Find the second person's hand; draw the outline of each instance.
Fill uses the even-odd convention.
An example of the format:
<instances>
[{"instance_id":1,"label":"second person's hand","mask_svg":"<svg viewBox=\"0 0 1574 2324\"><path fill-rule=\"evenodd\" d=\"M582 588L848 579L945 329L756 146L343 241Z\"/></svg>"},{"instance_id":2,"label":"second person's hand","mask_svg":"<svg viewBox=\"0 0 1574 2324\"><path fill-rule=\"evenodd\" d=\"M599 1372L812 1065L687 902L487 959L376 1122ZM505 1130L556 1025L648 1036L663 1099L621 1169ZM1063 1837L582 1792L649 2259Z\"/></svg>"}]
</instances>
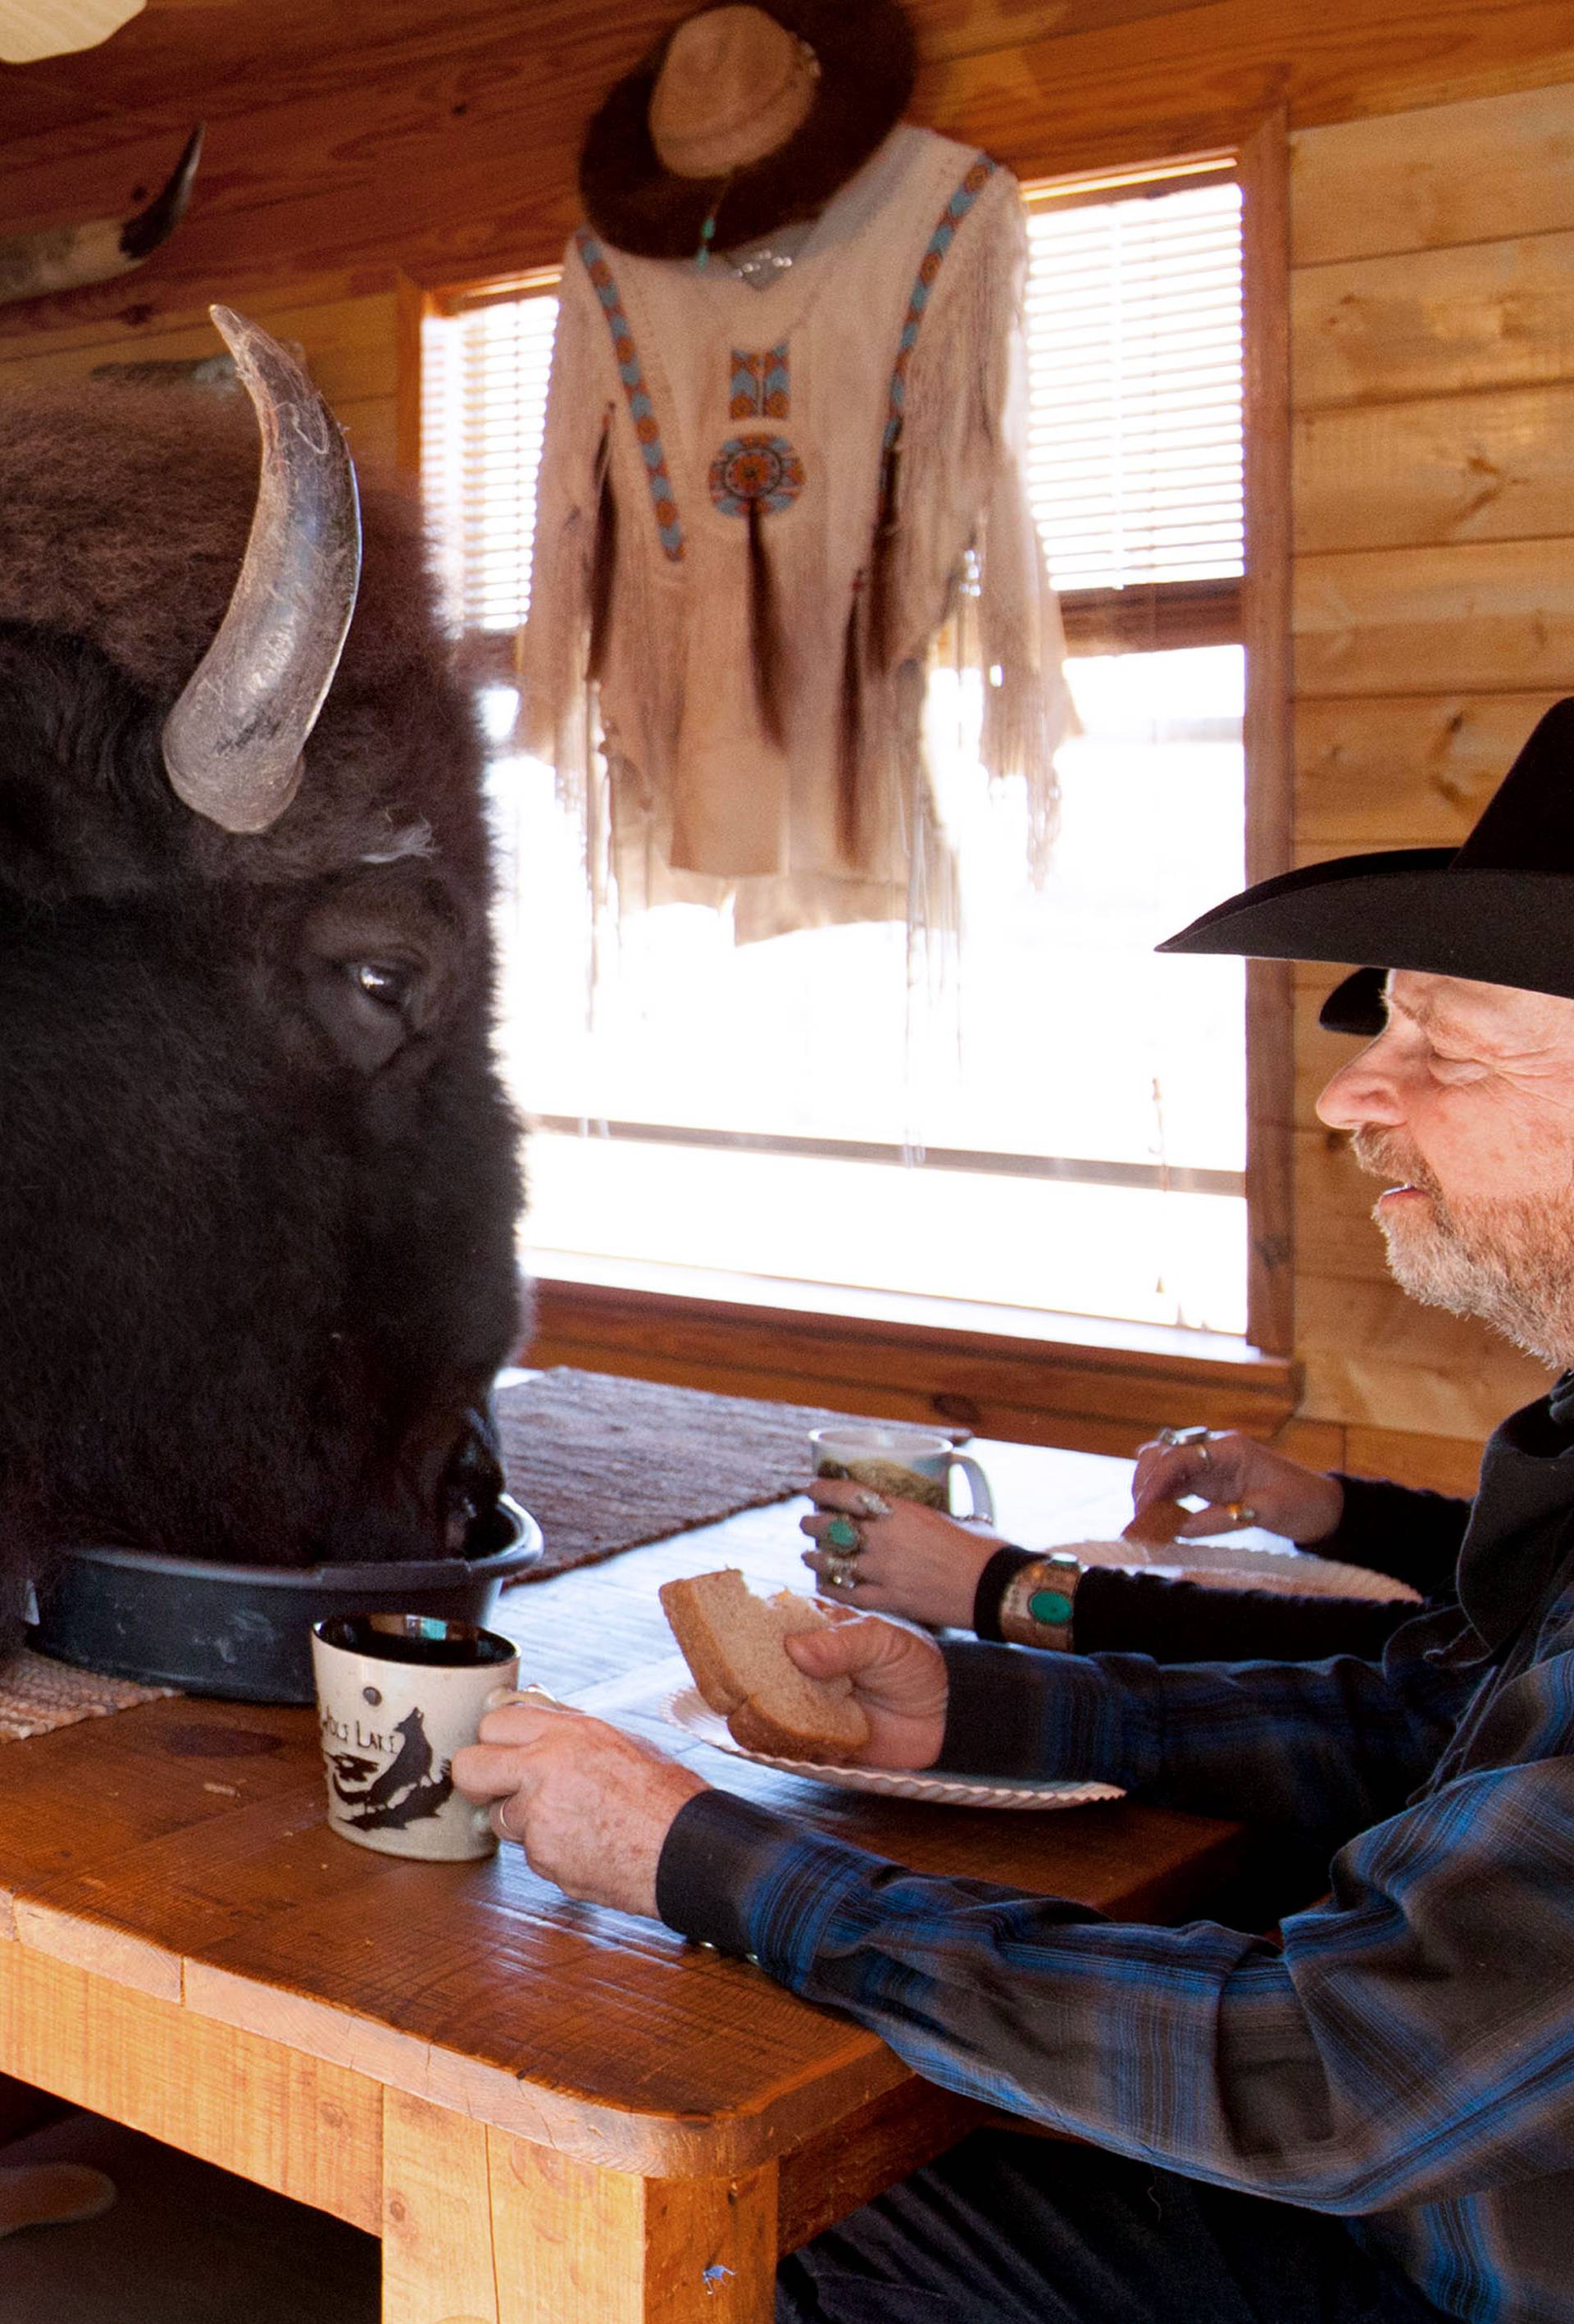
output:
<instances>
[{"instance_id":1,"label":"second person's hand","mask_svg":"<svg viewBox=\"0 0 1574 2324\"><path fill-rule=\"evenodd\" d=\"M1139 1516L1155 1501L1201 1496L1210 1506L1189 1516L1177 1530L1176 1539L1206 1537L1251 1522L1307 1546L1324 1539L1338 1527L1343 1507L1343 1488L1336 1478L1308 1470L1284 1454L1237 1432L1224 1430L1174 1443L1157 1439L1140 1447L1133 1483L1134 1512ZM1230 1516L1230 1505L1242 1505L1251 1515Z\"/></svg>"},{"instance_id":2,"label":"second person's hand","mask_svg":"<svg viewBox=\"0 0 1574 2324\"><path fill-rule=\"evenodd\" d=\"M801 1530L814 1538L815 1547L803 1555L828 1598L862 1611L894 1613L935 1627L971 1627L977 1584L986 1564L1004 1542L999 1534L971 1523L963 1526L936 1508L905 1499L884 1501L853 1481L819 1478L807 1488L817 1509L800 1520ZM852 1555L826 1536L836 1523L855 1527L861 1545ZM879 1504L879 1514L870 1514L871 1502Z\"/></svg>"}]
</instances>

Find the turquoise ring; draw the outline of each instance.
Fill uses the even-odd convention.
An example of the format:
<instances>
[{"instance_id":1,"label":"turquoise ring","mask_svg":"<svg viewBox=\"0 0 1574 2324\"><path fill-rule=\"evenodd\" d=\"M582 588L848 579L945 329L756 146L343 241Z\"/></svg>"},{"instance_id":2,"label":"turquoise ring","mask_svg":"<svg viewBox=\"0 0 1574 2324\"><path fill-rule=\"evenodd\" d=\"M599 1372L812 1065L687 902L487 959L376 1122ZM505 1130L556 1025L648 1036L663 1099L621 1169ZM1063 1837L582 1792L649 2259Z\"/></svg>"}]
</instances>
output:
<instances>
[{"instance_id":1,"label":"turquoise ring","mask_svg":"<svg viewBox=\"0 0 1574 2324\"><path fill-rule=\"evenodd\" d=\"M852 1519L839 1514L827 1526L823 1539L826 1546L848 1557L856 1557L864 1548L864 1537L861 1528Z\"/></svg>"}]
</instances>

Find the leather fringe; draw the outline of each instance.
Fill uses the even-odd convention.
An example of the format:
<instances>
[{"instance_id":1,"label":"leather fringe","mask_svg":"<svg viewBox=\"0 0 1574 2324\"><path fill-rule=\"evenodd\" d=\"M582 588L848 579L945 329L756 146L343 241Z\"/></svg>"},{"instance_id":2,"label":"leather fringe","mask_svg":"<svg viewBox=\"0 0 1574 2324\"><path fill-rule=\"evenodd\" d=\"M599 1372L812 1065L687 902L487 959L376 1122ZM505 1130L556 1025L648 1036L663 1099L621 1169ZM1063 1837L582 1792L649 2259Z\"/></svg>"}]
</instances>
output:
<instances>
[{"instance_id":1,"label":"leather fringe","mask_svg":"<svg viewBox=\"0 0 1574 2324\"><path fill-rule=\"evenodd\" d=\"M854 580L844 633L838 737L837 836L841 852L847 863L857 863L860 856L864 673L862 629L866 607L864 574L861 572Z\"/></svg>"},{"instance_id":2,"label":"leather fringe","mask_svg":"<svg viewBox=\"0 0 1574 2324\"><path fill-rule=\"evenodd\" d=\"M879 500L869 563L855 578L844 636L839 722L837 818L839 845L845 860L853 866L861 862L863 793L870 777L864 764L867 745L866 687L882 682L889 672L892 652L893 565L896 547L900 450L899 434L882 460Z\"/></svg>"},{"instance_id":3,"label":"leather fringe","mask_svg":"<svg viewBox=\"0 0 1574 2324\"><path fill-rule=\"evenodd\" d=\"M591 684L598 681L603 674L610 629L617 554L618 515L612 477L612 412L610 409L604 420L595 463L594 484L594 522L588 584L588 636L586 675Z\"/></svg>"},{"instance_id":4,"label":"leather fringe","mask_svg":"<svg viewBox=\"0 0 1574 2324\"><path fill-rule=\"evenodd\" d=\"M759 501L750 500L747 512L750 641L757 694L762 725L772 742L782 748L785 735L783 655L773 575L763 533L763 522Z\"/></svg>"},{"instance_id":5,"label":"leather fringe","mask_svg":"<svg viewBox=\"0 0 1574 2324\"><path fill-rule=\"evenodd\" d=\"M876 673L883 678L890 669L893 651L892 627L893 571L896 552L901 451L899 430L882 461L879 492L869 570L869 656Z\"/></svg>"}]
</instances>

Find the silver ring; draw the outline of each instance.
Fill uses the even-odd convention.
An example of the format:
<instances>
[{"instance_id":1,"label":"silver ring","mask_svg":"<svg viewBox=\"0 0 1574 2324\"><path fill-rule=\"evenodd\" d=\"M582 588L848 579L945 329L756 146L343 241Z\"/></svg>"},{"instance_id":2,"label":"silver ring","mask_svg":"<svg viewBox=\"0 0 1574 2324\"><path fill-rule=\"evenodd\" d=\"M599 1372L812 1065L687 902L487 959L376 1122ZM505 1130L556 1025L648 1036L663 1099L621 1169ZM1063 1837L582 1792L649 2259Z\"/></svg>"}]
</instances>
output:
<instances>
[{"instance_id":1,"label":"silver ring","mask_svg":"<svg viewBox=\"0 0 1574 2324\"><path fill-rule=\"evenodd\" d=\"M823 1570L823 1578L828 1586L834 1589L856 1590L858 1584L858 1577L851 1564L847 1560L827 1556Z\"/></svg>"},{"instance_id":2,"label":"silver ring","mask_svg":"<svg viewBox=\"0 0 1574 2324\"><path fill-rule=\"evenodd\" d=\"M1155 1441L1166 1449L1193 1449L1203 1467L1209 1465L1211 1458L1208 1442L1211 1431L1205 1424L1183 1428L1164 1427L1159 1431Z\"/></svg>"},{"instance_id":3,"label":"silver ring","mask_svg":"<svg viewBox=\"0 0 1574 2324\"><path fill-rule=\"evenodd\" d=\"M862 1488L858 1494L853 1504L856 1514L864 1518L881 1518L889 1517L892 1513L891 1504L875 1490Z\"/></svg>"}]
</instances>

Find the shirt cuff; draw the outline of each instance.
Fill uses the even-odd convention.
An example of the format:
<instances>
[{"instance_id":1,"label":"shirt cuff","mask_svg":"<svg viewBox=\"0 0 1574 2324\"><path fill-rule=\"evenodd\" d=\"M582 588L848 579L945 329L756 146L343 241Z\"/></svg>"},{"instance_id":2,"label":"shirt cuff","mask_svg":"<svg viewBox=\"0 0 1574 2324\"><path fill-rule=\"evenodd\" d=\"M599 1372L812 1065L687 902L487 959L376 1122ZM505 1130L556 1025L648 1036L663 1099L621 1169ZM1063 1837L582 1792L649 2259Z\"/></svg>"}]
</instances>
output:
<instances>
[{"instance_id":1,"label":"shirt cuff","mask_svg":"<svg viewBox=\"0 0 1574 2324\"><path fill-rule=\"evenodd\" d=\"M1154 1781L1162 1760L1162 1734L1146 1707L1155 1666L1143 1655L1091 1656L955 1639L940 1642L948 1676L947 1724L935 1771L992 1776L1109 1781L1132 1789Z\"/></svg>"},{"instance_id":2,"label":"shirt cuff","mask_svg":"<svg viewBox=\"0 0 1574 2324\"><path fill-rule=\"evenodd\" d=\"M784 1820L723 1790L706 1789L685 1803L668 1831L658 1864L656 1885L658 1913L666 1923L686 1936L731 1953L746 1954L750 1949L741 1913L741 1898L752 1877L775 1849L787 1845L796 1835Z\"/></svg>"},{"instance_id":3,"label":"shirt cuff","mask_svg":"<svg viewBox=\"0 0 1574 2324\"><path fill-rule=\"evenodd\" d=\"M1005 1591L1015 1573L1036 1558L1036 1553L1010 1545L1004 1545L993 1554L979 1577L972 1610L972 1627L977 1637L987 1643L1003 1644L999 1617Z\"/></svg>"},{"instance_id":4,"label":"shirt cuff","mask_svg":"<svg viewBox=\"0 0 1574 2324\"><path fill-rule=\"evenodd\" d=\"M845 1892L898 1873L888 1861L805 1829L723 1790L707 1790L686 1801L669 1829L657 1868L657 1908L664 1923L691 1939L759 1962L785 1983L800 1985L812 1970L822 1933Z\"/></svg>"}]
</instances>

